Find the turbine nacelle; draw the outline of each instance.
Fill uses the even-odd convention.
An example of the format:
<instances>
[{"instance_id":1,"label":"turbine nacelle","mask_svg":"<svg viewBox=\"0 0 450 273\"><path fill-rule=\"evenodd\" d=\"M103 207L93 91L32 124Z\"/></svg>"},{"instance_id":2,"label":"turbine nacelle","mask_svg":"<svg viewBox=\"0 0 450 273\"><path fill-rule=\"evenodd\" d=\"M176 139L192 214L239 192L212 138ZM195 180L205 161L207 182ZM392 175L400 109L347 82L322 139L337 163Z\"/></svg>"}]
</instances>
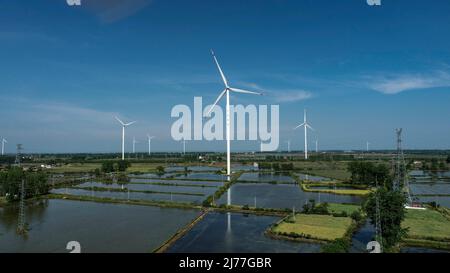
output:
<instances>
[{"instance_id":1,"label":"turbine nacelle","mask_svg":"<svg viewBox=\"0 0 450 273\"><path fill-rule=\"evenodd\" d=\"M125 123L117 117L114 118L124 127L126 127L135 123L136 123L136 121L128 122L130 123Z\"/></svg>"}]
</instances>

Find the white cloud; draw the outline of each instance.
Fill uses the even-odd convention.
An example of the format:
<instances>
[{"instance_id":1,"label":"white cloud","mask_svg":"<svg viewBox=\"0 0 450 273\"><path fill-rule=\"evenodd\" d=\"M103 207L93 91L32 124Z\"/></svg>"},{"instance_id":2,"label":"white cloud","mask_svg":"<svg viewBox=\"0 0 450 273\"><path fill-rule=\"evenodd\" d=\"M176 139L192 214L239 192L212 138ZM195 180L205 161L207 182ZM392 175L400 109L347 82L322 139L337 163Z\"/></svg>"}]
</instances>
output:
<instances>
[{"instance_id":1,"label":"white cloud","mask_svg":"<svg viewBox=\"0 0 450 273\"><path fill-rule=\"evenodd\" d=\"M274 92L270 94L274 97L277 102L293 102L305 100L309 99L313 97L313 95L311 92L303 90L286 90L284 91Z\"/></svg>"},{"instance_id":2,"label":"white cloud","mask_svg":"<svg viewBox=\"0 0 450 273\"><path fill-rule=\"evenodd\" d=\"M312 92L306 90L300 89L287 89L269 88L263 87L257 84L253 83L241 82L241 84L250 90L255 91L262 92L266 97L270 97L271 100L278 102L295 102L309 99L314 96Z\"/></svg>"},{"instance_id":3,"label":"white cloud","mask_svg":"<svg viewBox=\"0 0 450 273\"><path fill-rule=\"evenodd\" d=\"M450 86L450 74L443 71L428 75L413 75L409 74L389 76L385 77L367 77L369 80L368 87L376 91L386 94L396 94L402 92L411 90L426 89L442 87L446 87Z\"/></svg>"},{"instance_id":4,"label":"white cloud","mask_svg":"<svg viewBox=\"0 0 450 273\"><path fill-rule=\"evenodd\" d=\"M129 0L125 1L121 0L98 0L94 1L87 1L81 5L84 7L84 5L87 9L92 11L97 14L100 19L103 23L112 23L119 20L126 18L135 14L146 7L151 3L151 0Z\"/></svg>"}]
</instances>

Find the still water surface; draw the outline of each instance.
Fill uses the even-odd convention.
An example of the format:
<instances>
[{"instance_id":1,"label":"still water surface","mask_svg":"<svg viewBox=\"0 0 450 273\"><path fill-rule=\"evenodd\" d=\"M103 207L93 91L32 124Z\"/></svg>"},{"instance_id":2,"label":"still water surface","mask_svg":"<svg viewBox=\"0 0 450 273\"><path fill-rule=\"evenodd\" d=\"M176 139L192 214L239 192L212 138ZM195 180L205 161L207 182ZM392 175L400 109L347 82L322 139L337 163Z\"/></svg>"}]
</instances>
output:
<instances>
[{"instance_id":1,"label":"still water surface","mask_svg":"<svg viewBox=\"0 0 450 273\"><path fill-rule=\"evenodd\" d=\"M279 173L267 173L257 172L254 172L250 173L244 173L239 177L238 181L249 181L268 182L275 181L279 182L288 183L296 183L296 181L291 177L287 175Z\"/></svg>"},{"instance_id":2,"label":"still water surface","mask_svg":"<svg viewBox=\"0 0 450 273\"><path fill-rule=\"evenodd\" d=\"M256 196L256 207L273 208L278 208L282 209L286 208L291 209L295 206L295 208L299 209L312 198L317 202L340 203L361 203L362 199L361 197L345 195L340 195L324 193L304 192L298 185L280 184L256 184L238 183L232 185L230 189L231 204L240 205L245 205L254 206ZM219 204L227 204L228 195L225 192L217 202Z\"/></svg>"},{"instance_id":3,"label":"still water surface","mask_svg":"<svg viewBox=\"0 0 450 273\"><path fill-rule=\"evenodd\" d=\"M319 252L321 246L318 244L293 242L289 241L271 239L264 234L265 230L273 223L279 220L279 217L250 215L231 213L208 213L205 218L190 230L187 234L172 245L168 252L189 253L201 252L214 253L220 252L231 253L244 253L267 252L271 253L286 252Z\"/></svg>"},{"instance_id":4,"label":"still water surface","mask_svg":"<svg viewBox=\"0 0 450 273\"><path fill-rule=\"evenodd\" d=\"M195 210L187 210L142 206L134 206L118 204L108 204L50 199L26 207L26 221L29 225L30 229L26 237L16 235L18 207L10 207L0 208L0 252L69 252L66 248L66 244L70 241L78 241L81 245L81 252L150 252L159 246L179 229L194 219L200 213Z\"/></svg>"}]
</instances>

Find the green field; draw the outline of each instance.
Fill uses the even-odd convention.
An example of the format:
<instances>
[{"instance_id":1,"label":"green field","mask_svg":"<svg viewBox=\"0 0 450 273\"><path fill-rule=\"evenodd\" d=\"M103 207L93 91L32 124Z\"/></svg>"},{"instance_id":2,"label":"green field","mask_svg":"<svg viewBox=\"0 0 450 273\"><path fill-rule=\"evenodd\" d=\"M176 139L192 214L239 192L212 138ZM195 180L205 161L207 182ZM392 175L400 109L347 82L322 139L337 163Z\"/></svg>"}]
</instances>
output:
<instances>
[{"instance_id":1,"label":"green field","mask_svg":"<svg viewBox=\"0 0 450 273\"><path fill-rule=\"evenodd\" d=\"M50 169L50 172L59 173L78 173L93 172L96 168L100 169L102 164L100 163L71 163ZM127 170L127 172L152 172L156 171L157 166L163 166L166 164L158 163L131 163L131 166Z\"/></svg>"},{"instance_id":2,"label":"green field","mask_svg":"<svg viewBox=\"0 0 450 273\"><path fill-rule=\"evenodd\" d=\"M370 192L370 190L366 189L351 189L353 188L345 189L332 189L334 188L326 189L313 189L309 188L306 184L302 184L302 187L303 191L308 192L314 192L327 193L345 195L364 196L369 194Z\"/></svg>"},{"instance_id":3,"label":"green field","mask_svg":"<svg viewBox=\"0 0 450 273\"><path fill-rule=\"evenodd\" d=\"M79 173L92 172L97 168L101 168L101 163L70 163L59 167L55 167L51 169L50 168L50 172L61 173Z\"/></svg>"},{"instance_id":4,"label":"green field","mask_svg":"<svg viewBox=\"0 0 450 273\"><path fill-rule=\"evenodd\" d=\"M350 215L355 211L361 210L361 206L352 204L345 204L333 203L329 203L328 206L328 211L331 213L337 213L346 212L348 216L349 215Z\"/></svg>"},{"instance_id":5,"label":"green field","mask_svg":"<svg viewBox=\"0 0 450 273\"><path fill-rule=\"evenodd\" d=\"M311 161L307 162L303 161L304 162L294 162L294 166L296 170L313 175L322 176L343 181L346 181L350 179L350 174L347 170L348 161L337 161L333 162L325 161Z\"/></svg>"},{"instance_id":6,"label":"green field","mask_svg":"<svg viewBox=\"0 0 450 273\"><path fill-rule=\"evenodd\" d=\"M273 227L272 232L276 234L291 236L293 235L297 235L308 238L327 241L332 241L332 240L344 237L347 231L350 227L352 223L352 219L347 217L335 217L328 215L299 214L298 214L297 213L294 220L292 216Z\"/></svg>"},{"instance_id":7,"label":"green field","mask_svg":"<svg viewBox=\"0 0 450 273\"><path fill-rule=\"evenodd\" d=\"M428 209L426 210L407 210L406 217L402 224L402 227L409 228L408 234L408 238L417 239L424 239L440 241L444 240L450 242L450 220L445 216L441 213L434 210Z\"/></svg>"}]
</instances>

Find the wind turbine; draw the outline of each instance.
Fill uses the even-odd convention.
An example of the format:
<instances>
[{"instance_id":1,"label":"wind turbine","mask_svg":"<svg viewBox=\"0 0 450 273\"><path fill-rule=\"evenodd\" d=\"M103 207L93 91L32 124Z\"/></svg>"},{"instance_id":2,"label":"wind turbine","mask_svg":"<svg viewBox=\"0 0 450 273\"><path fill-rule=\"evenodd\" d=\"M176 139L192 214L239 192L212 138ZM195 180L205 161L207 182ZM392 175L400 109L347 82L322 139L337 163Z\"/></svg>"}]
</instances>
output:
<instances>
[{"instance_id":1,"label":"wind turbine","mask_svg":"<svg viewBox=\"0 0 450 273\"><path fill-rule=\"evenodd\" d=\"M318 139L316 139L315 143L316 149L316 153L318 153Z\"/></svg>"},{"instance_id":2,"label":"wind turbine","mask_svg":"<svg viewBox=\"0 0 450 273\"><path fill-rule=\"evenodd\" d=\"M4 154L4 149L5 143L8 143L6 139L4 138L3 137L1 141L2 143L2 148L1 153L2 157Z\"/></svg>"},{"instance_id":3,"label":"wind turbine","mask_svg":"<svg viewBox=\"0 0 450 273\"><path fill-rule=\"evenodd\" d=\"M298 128L303 126L304 128L304 143L305 159L308 159L308 155L307 136L307 130L308 128L314 131L314 129L307 123L306 112L306 108L304 111L304 122L296 127L295 126L294 130Z\"/></svg>"},{"instance_id":4,"label":"wind turbine","mask_svg":"<svg viewBox=\"0 0 450 273\"><path fill-rule=\"evenodd\" d=\"M147 134L148 140L148 153L150 156L151 152L151 140L156 137L152 136L149 136L151 135Z\"/></svg>"},{"instance_id":5,"label":"wind turbine","mask_svg":"<svg viewBox=\"0 0 450 273\"><path fill-rule=\"evenodd\" d=\"M125 137L125 127L129 126L135 123L137 121L134 121L127 123L122 122L118 117L115 117L117 121L119 121L122 126L122 160L124 160L125 159L124 154Z\"/></svg>"},{"instance_id":6,"label":"wind turbine","mask_svg":"<svg viewBox=\"0 0 450 273\"><path fill-rule=\"evenodd\" d=\"M290 140L286 141L287 143L287 150L289 154L290 152Z\"/></svg>"},{"instance_id":7,"label":"wind turbine","mask_svg":"<svg viewBox=\"0 0 450 273\"><path fill-rule=\"evenodd\" d=\"M366 151L369 152L369 146L370 142L367 141L366 144Z\"/></svg>"},{"instance_id":8,"label":"wind turbine","mask_svg":"<svg viewBox=\"0 0 450 273\"><path fill-rule=\"evenodd\" d=\"M213 109L224 95L226 95L226 130L227 152L227 175L230 176L231 174L231 152L230 141L231 137L230 122L230 92L241 93L249 94L262 95L261 93L230 87L225 76L213 51L211 49L211 52L222 79L224 84L225 88L219 95L214 103L211 107L206 116L210 116Z\"/></svg>"}]
</instances>

